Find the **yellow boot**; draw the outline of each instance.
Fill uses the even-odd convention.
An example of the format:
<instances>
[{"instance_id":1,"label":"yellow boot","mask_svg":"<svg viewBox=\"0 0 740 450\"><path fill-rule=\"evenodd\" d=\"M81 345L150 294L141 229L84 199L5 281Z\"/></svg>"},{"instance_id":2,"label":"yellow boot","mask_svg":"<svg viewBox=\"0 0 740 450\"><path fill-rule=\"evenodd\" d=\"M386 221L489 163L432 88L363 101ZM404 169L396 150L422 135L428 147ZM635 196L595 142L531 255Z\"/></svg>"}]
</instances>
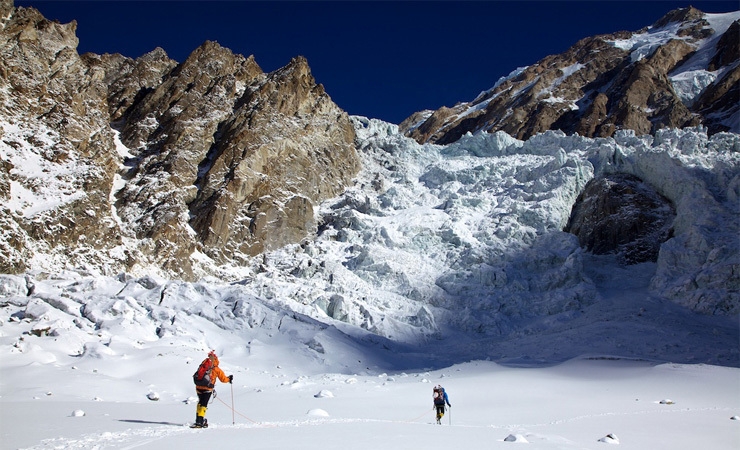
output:
<instances>
[{"instance_id":1,"label":"yellow boot","mask_svg":"<svg viewBox=\"0 0 740 450\"><path fill-rule=\"evenodd\" d=\"M195 424L191 427L196 428L205 428L208 426L205 417L207 407L198 404L196 410L196 419Z\"/></svg>"}]
</instances>

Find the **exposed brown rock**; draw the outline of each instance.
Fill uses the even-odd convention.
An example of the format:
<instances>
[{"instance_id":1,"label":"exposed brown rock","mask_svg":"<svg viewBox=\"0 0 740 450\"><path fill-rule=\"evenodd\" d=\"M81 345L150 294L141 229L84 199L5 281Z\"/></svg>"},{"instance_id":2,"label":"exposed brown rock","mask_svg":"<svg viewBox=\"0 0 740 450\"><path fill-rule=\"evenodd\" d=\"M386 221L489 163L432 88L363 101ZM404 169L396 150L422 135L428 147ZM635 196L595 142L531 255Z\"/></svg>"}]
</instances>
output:
<instances>
[{"instance_id":1,"label":"exposed brown rock","mask_svg":"<svg viewBox=\"0 0 740 450\"><path fill-rule=\"evenodd\" d=\"M704 13L692 6L678 9L669 12L655 23L653 27L661 28L673 23L679 23L703 20Z\"/></svg>"},{"instance_id":2,"label":"exposed brown rock","mask_svg":"<svg viewBox=\"0 0 740 450\"><path fill-rule=\"evenodd\" d=\"M162 48L158 48L134 60L119 54L110 54L98 55L90 53L82 55L83 60L91 67L98 67L104 71L103 81L108 88L108 100L110 117L112 122L118 121L137 99L140 99L143 94L159 85L167 73L177 65L175 61L169 58Z\"/></svg>"},{"instance_id":3,"label":"exposed brown rock","mask_svg":"<svg viewBox=\"0 0 740 450\"><path fill-rule=\"evenodd\" d=\"M222 263L300 240L315 230L312 205L343 190L359 168L350 121L313 78L305 58L297 58L284 68L266 75L251 57L239 56L213 42L206 42L179 65L159 48L135 60L121 55L77 54L76 23L62 24L47 20L34 8L14 8L12 1L0 3L8 18L0 30L0 113L36 129L45 128L55 135L55 143L29 135L24 143L5 137L6 144L34 151L49 164L72 166L76 171L49 184L85 194L31 217L23 217L6 208L0 209L0 222L5 234L0 244L4 272L22 272L29 257L29 241L36 250L71 265L93 265L119 271L155 263L169 276L192 280L204 274L195 270L191 256L197 250ZM0 196L8 196L13 163L0 160ZM130 155L119 155L112 126L117 127ZM139 243L135 251L114 251L125 238ZM45 189L36 178L15 180L31 189ZM123 178L114 190L117 173ZM109 250L93 253L84 249Z\"/></svg>"},{"instance_id":4,"label":"exposed brown rock","mask_svg":"<svg viewBox=\"0 0 740 450\"><path fill-rule=\"evenodd\" d=\"M562 54L549 56L505 80L471 102L413 116L400 125L402 132L421 143L428 142L443 144L454 142L467 132L503 131L522 140L547 130L560 130L592 137L609 137L618 129L631 129L640 134L648 134L665 127L678 128L703 124L710 128L710 132L723 131L721 122L740 106L731 106L737 87L736 79L730 73L706 89L699 105L684 105L674 90L669 74L679 67L693 55L699 42L711 36L713 32L701 11L693 7L670 12L652 27L657 29L672 23L680 23L677 38L660 45L648 55L637 59L630 51L613 46L611 41L628 39L635 33L623 32L583 39ZM733 25L718 42L718 48L709 71L721 67L730 67L738 62L738 26Z\"/></svg>"},{"instance_id":5,"label":"exposed brown rock","mask_svg":"<svg viewBox=\"0 0 740 450\"><path fill-rule=\"evenodd\" d=\"M7 19L0 30L0 79L1 92L0 113L29 131L23 141L5 142L19 149L29 148L34 154L31 159L47 165L74 168L70 172L54 169L42 180L17 176L6 166L8 177L38 195L43 195L48 185L55 185L66 193L79 192L55 207L22 215L3 208L0 219L6 237L1 250L7 272L21 271L32 255L28 242L36 241L35 249L64 255L68 265L95 264L94 257L86 258L87 249L99 249L115 246L121 234L113 225L109 197L118 163L107 111L106 88L99 73L85 64L77 53L76 23L61 24L47 20L34 8L7 8L7 3L3 3ZM45 136L32 135L31 130L45 130ZM55 143L49 144L49 138L57 139Z\"/></svg>"},{"instance_id":6,"label":"exposed brown rock","mask_svg":"<svg viewBox=\"0 0 740 450\"><path fill-rule=\"evenodd\" d=\"M698 113L707 118L704 122L711 134L729 129L723 123L725 118L730 117L737 112L740 101L740 67L737 63L740 59L740 21L735 21L718 41L717 50L709 65L709 70L716 70L724 67L728 67L721 77L706 89L697 100L693 107Z\"/></svg>"},{"instance_id":7,"label":"exposed brown rock","mask_svg":"<svg viewBox=\"0 0 740 450\"><path fill-rule=\"evenodd\" d=\"M174 262L198 249L221 263L301 240L315 229L312 204L339 193L360 168L354 146L354 132L347 115L337 107L315 81L304 58L296 58L286 67L270 74L263 74L252 57L244 58L212 42L207 42L168 75L161 84L138 100L125 116L122 138L132 148L142 142L151 144L140 149L139 160L129 172L131 180L119 195L118 205L124 216L150 215L153 219L133 223L139 237L176 244L168 257ZM192 240L191 229L197 233L197 240ZM180 262L177 267L187 271L187 267ZM162 192L170 193L162 199Z\"/></svg>"},{"instance_id":8,"label":"exposed brown rock","mask_svg":"<svg viewBox=\"0 0 740 450\"><path fill-rule=\"evenodd\" d=\"M199 180L200 193L190 207L194 217L192 224L208 247L232 246L240 252L251 255L295 241L297 236L303 237L316 228L311 204L337 195L360 168L354 146L354 132L347 115L332 103L321 85L316 84L304 58L295 58L287 67L267 76L266 81L244 96L242 105L222 127L222 140L211 149L210 165ZM223 220L232 210L239 220Z\"/></svg>"},{"instance_id":9,"label":"exposed brown rock","mask_svg":"<svg viewBox=\"0 0 740 450\"><path fill-rule=\"evenodd\" d=\"M602 136L596 132L608 116L607 112L608 98L604 93L599 93L591 103L586 112L578 124L574 131L578 134L584 136ZM613 130L611 132L607 131L604 135L608 136L612 134Z\"/></svg>"},{"instance_id":10,"label":"exposed brown rock","mask_svg":"<svg viewBox=\"0 0 740 450\"><path fill-rule=\"evenodd\" d=\"M672 232L671 225L675 216L675 210L669 201L660 195L652 188L636 177L623 174L613 174L591 180L577 199L565 230L577 236L582 247L596 254L618 254L621 260L628 264L657 260L660 244L669 238Z\"/></svg>"},{"instance_id":11,"label":"exposed brown rock","mask_svg":"<svg viewBox=\"0 0 740 450\"><path fill-rule=\"evenodd\" d=\"M727 126L721 123L724 118L736 114L738 106L740 103L740 66L737 66L726 72L722 78L707 88L698 99L696 104L695 109L707 117L706 124L710 132L714 132L727 131Z\"/></svg>"}]
</instances>

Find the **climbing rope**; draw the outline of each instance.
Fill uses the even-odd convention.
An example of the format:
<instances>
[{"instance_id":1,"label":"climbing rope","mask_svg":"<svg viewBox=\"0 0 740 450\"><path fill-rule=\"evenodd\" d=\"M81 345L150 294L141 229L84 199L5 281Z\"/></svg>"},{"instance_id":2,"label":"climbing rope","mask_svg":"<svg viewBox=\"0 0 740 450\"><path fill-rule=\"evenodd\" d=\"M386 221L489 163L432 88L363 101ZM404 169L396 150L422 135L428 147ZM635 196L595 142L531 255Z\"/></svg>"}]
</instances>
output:
<instances>
[{"instance_id":1,"label":"climbing rope","mask_svg":"<svg viewBox=\"0 0 740 450\"><path fill-rule=\"evenodd\" d=\"M223 399L218 398L218 400L222 403L234 413L248 420L248 421L258 425L261 423L255 421L243 414L236 410L231 406L222 400Z\"/></svg>"},{"instance_id":2,"label":"climbing rope","mask_svg":"<svg viewBox=\"0 0 740 450\"><path fill-rule=\"evenodd\" d=\"M401 421L405 423L411 422L414 422L422 417L427 414L429 410L426 410L426 411L417 417L413 419L404 421ZM434 405L432 408L432 411L434 411Z\"/></svg>"}]
</instances>

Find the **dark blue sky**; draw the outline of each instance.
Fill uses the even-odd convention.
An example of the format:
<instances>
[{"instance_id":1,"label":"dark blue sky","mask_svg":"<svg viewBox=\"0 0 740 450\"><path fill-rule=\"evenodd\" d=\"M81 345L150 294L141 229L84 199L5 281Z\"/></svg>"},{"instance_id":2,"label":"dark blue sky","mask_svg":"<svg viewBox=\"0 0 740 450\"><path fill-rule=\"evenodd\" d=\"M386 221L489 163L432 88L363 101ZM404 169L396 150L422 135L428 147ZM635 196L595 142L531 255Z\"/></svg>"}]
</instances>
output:
<instances>
[{"instance_id":1,"label":"dark blue sky","mask_svg":"<svg viewBox=\"0 0 740 450\"><path fill-rule=\"evenodd\" d=\"M563 52L580 38L624 30L635 31L653 23L672 9L692 5L706 12L727 12L740 9L739 1L574 1L404 1L304 1L300 2L278 1L33 1L15 0L16 6L34 6L47 18L65 23L76 19L78 23L79 52L118 53L134 58L160 46L179 63L206 40L213 40L239 54L253 56L265 72L276 70L298 55L306 56L317 82L322 83L333 100L347 112L399 123L414 112L471 100L517 67L529 65L548 55Z\"/></svg>"}]
</instances>

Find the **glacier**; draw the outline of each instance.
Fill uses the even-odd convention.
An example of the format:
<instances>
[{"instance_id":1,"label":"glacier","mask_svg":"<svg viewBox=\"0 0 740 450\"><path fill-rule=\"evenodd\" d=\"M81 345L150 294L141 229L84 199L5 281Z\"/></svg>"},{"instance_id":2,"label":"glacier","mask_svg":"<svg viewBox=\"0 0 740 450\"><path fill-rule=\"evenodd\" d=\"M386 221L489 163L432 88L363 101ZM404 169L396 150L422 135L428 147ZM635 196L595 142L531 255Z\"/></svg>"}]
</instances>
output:
<instances>
[{"instance_id":1,"label":"glacier","mask_svg":"<svg viewBox=\"0 0 740 450\"><path fill-rule=\"evenodd\" d=\"M587 138L550 131L521 142L502 132L469 134L451 145L420 144L400 134L396 125L355 115L353 119L363 168L350 189L316 208L318 231L303 241L247 260L244 266L219 267L219 277L205 277L196 284L163 279L152 266L151 275L107 277L88 267L50 274L40 270L21 276L0 276L0 297L4 297L6 319L28 322L32 334L57 337L71 354L97 353L131 329L152 340L187 336L194 348L215 348L213 329L229 335L247 336L262 328L270 340L286 333L313 355L357 345L380 367L440 367L475 359L489 359L508 364L553 363L589 353L672 361L740 366L738 335L740 244L740 136L728 132L709 136L704 128L659 130L654 137L621 130L612 138ZM658 261L624 266L615 255L593 255L580 248L576 237L563 231L577 197L589 180L606 173L625 173L639 177L671 201L677 210L673 237L661 246ZM359 370L350 364L339 371Z\"/></svg>"}]
</instances>

